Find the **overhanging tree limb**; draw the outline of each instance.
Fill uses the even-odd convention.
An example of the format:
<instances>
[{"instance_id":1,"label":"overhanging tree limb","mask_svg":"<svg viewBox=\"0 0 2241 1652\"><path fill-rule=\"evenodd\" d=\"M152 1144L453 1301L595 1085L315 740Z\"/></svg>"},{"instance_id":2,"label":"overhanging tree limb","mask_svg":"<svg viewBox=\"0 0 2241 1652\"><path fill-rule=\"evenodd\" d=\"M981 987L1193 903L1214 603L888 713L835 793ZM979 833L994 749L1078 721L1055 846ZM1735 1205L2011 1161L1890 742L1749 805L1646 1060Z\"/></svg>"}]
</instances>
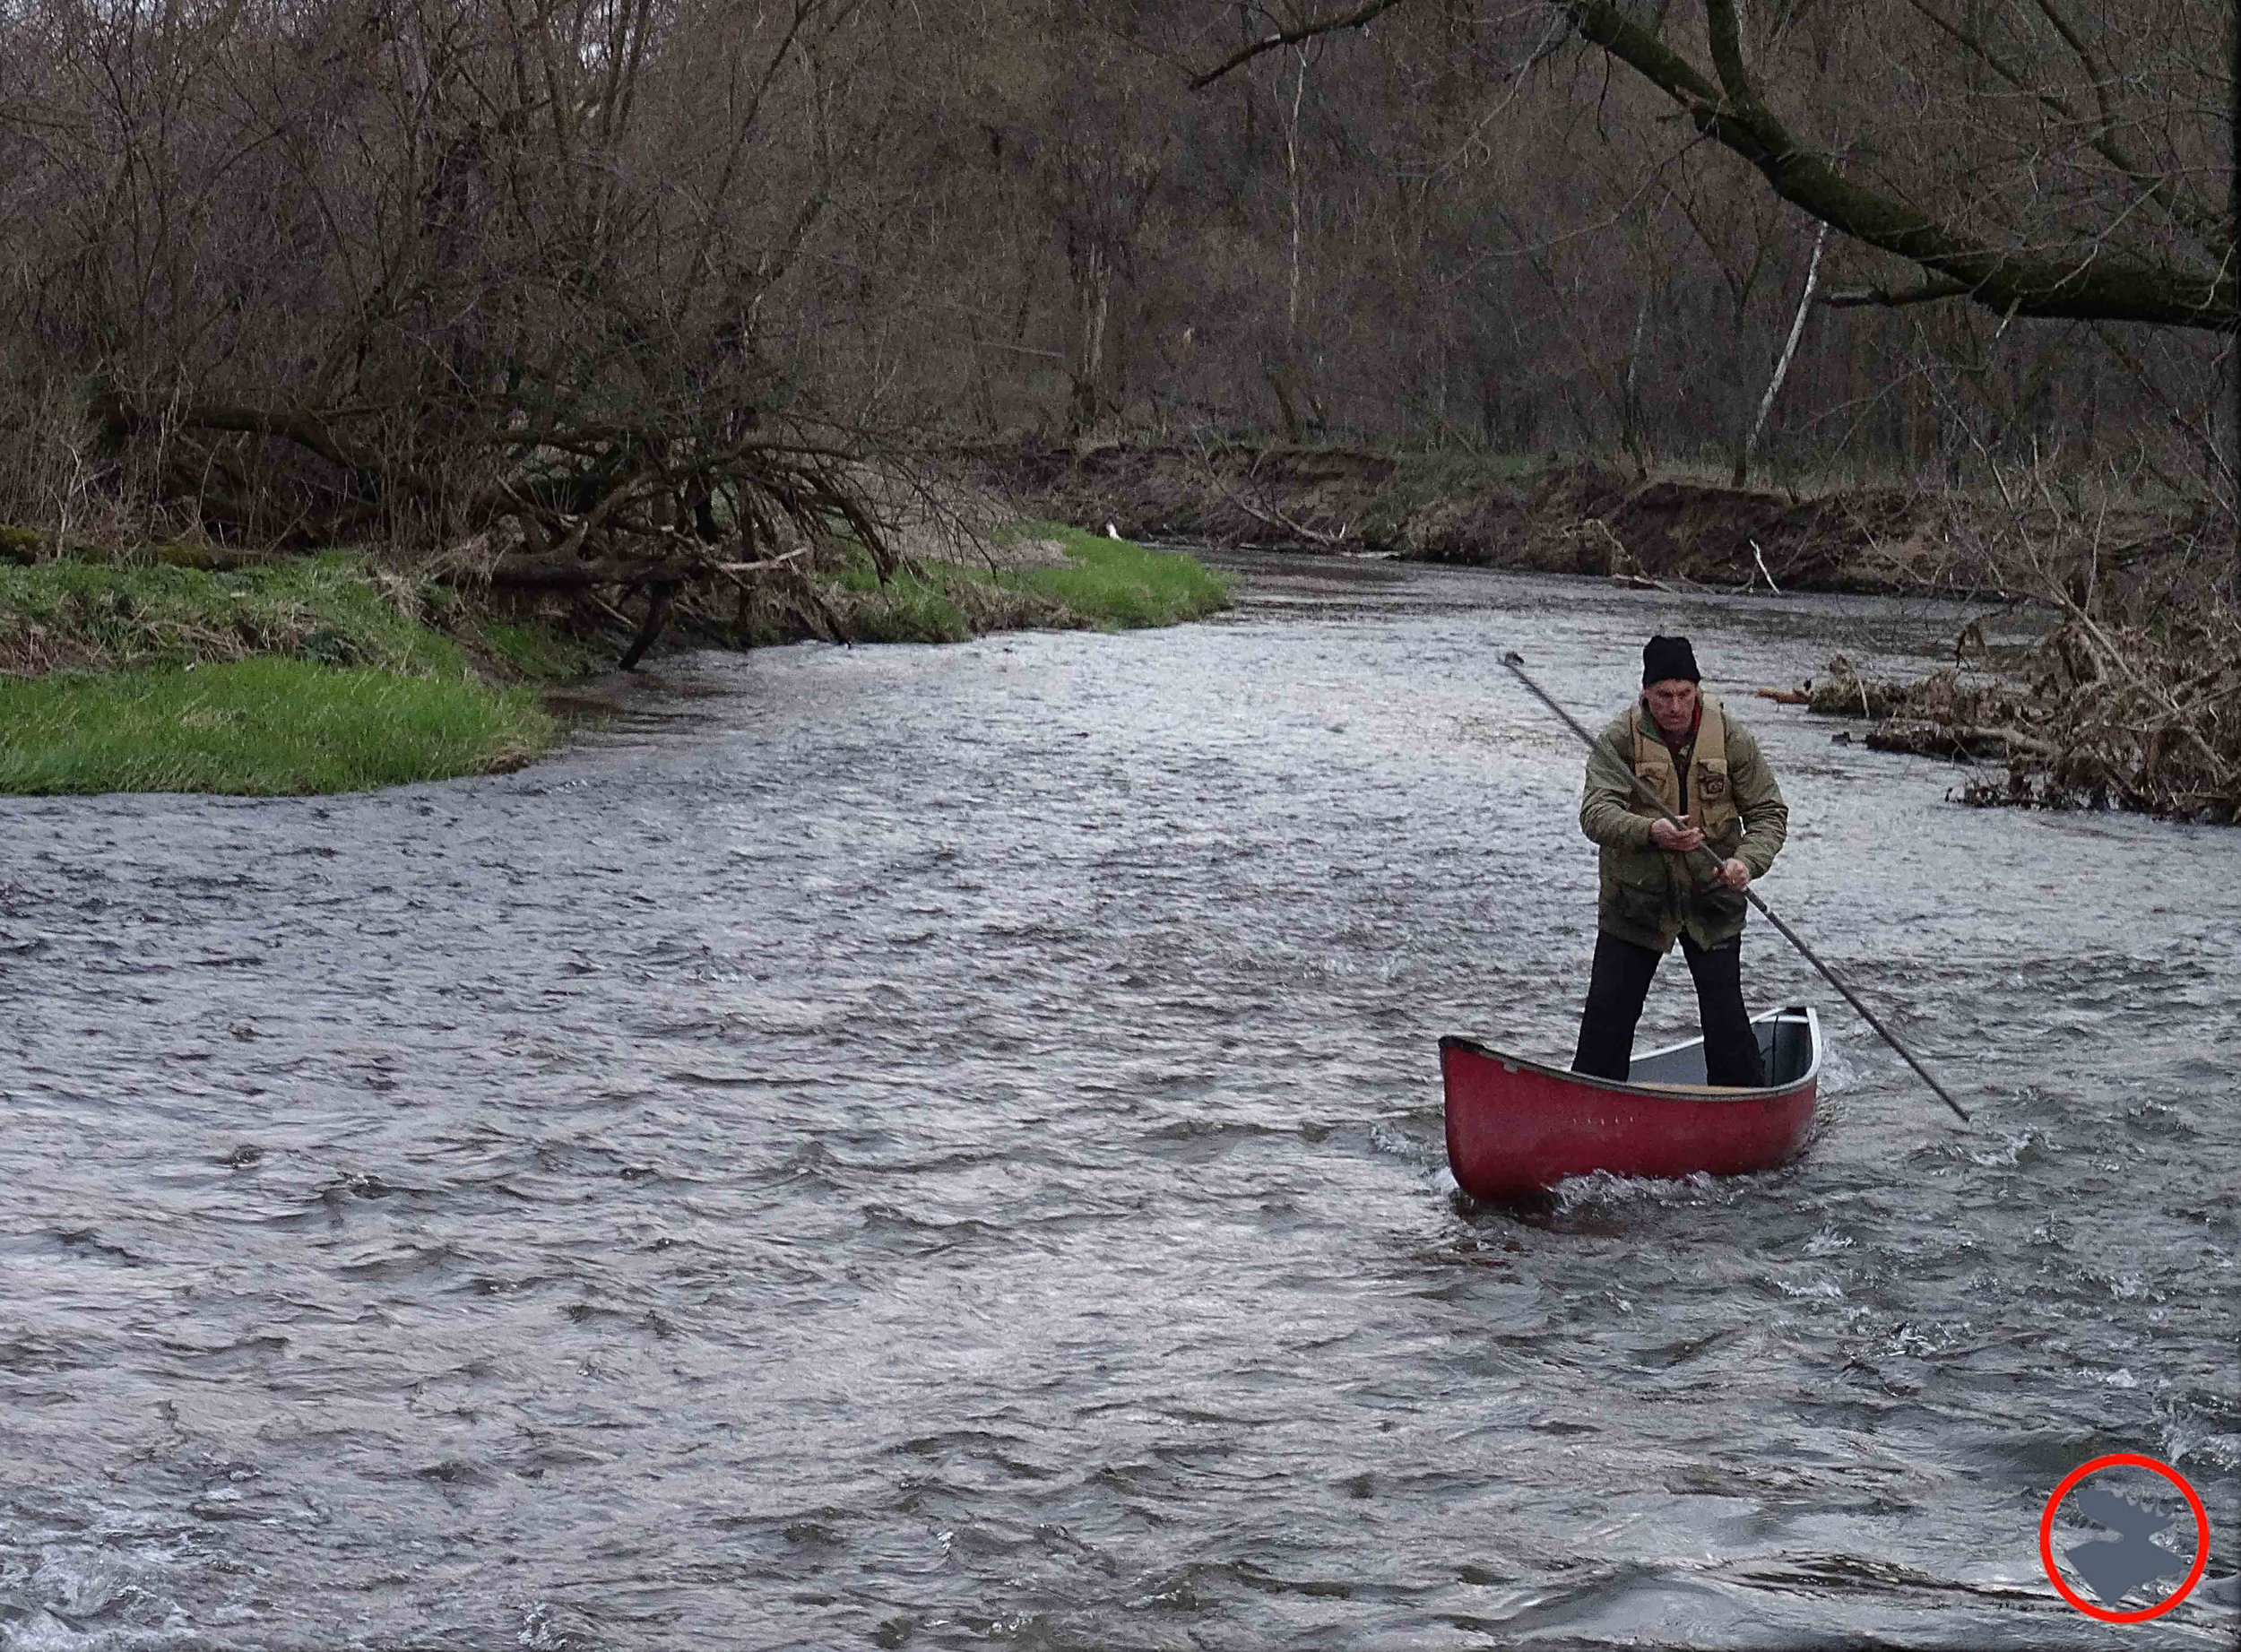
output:
<instances>
[{"instance_id":1,"label":"overhanging tree limb","mask_svg":"<svg viewBox=\"0 0 2241 1652\"><path fill-rule=\"evenodd\" d=\"M1833 304L1908 304L1966 298L2002 316L2143 324L2227 333L2241 323L2231 226L2176 194L2168 179L2146 171L2114 138L2114 111L2089 122L2060 99L2030 88L2029 96L2092 130L2089 142L2098 153L2217 255L2215 267L2208 271L2141 261L2110 249L2105 236L2073 252L2043 253L1998 246L1863 178L1857 169L1795 136L1756 87L1744 64L1742 24L1735 0L1702 0L1714 73L1708 74L1658 33L1668 7L1640 14L1622 0L1551 0L1580 38L1634 71L1674 100L1698 131L1752 165L1778 195L1841 234L1918 265L1930 279L1921 288L1852 290L1830 297ZM1364 22L1400 1L1382 0L1341 17L1317 21L1252 42L1190 82L1201 88L1268 51ZM2047 0L2040 8L2104 95L2105 71L2064 15ZM2012 85L2021 76L1964 34L1959 42ZM1908 2L1951 35L1946 20L1917 0Z\"/></svg>"},{"instance_id":2,"label":"overhanging tree limb","mask_svg":"<svg viewBox=\"0 0 2241 1652\"><path fill-rule=\"evenodd\" d=\"M2213 276L2138 264L2095 247L2071 257L2038 255L1999 247L1961 232L1917 207L1868 186L1795 137L1757 93L1743 66L1735 0L1704 0L1718 85L1614 0L1558 0L1583 38L1638 72L1677 102L1698 130L1753 165L1779 196L1853 238L1908 260L1955 285L1955 291L2002 314L2055 319L2114 320L2226 332L2241 320L2241 298L2229 261Z\"/></svg>"},{"instance_id":3,"label":"overhanging tree limb","mask_svg":"<svg viewBox=\"0 0 2241 1652\"><path fill-rule=\"evenodd\" d=\"M316 411L197 402L156 410L137 404L118 392L106 392L93 397L89 411L104 428L121 437L151 423L271 437L291 441L335 465L357 473L371 471L373 463L368 455L353 449L338 437L324 416Z\"/></svg>"},{"instance_id":4,"label":"overhanging tree limb","mask_svg":"<svg viewBox=\"0 0 2241 1652\"><path fill-rule=\"evenodd\" d=\"M1193 77L1190 83L1192 90L1200 90L1265 52L1295 45L1324 34L1364 27L1375 18L1402 4L1402 0L1369 0L1354 11L1336 18L1315 20L1259 38L1242 48L1214 68Z\"/></svg>"}]
</instances>

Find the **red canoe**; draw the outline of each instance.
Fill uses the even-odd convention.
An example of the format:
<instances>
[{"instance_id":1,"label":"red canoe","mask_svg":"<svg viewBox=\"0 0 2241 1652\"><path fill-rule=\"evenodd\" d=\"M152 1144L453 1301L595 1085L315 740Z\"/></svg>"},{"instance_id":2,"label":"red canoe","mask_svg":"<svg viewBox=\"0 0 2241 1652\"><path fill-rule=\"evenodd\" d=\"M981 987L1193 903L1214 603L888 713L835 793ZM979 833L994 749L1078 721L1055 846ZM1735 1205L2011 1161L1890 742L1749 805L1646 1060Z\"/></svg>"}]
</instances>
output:
<instances>
[{"instance_id":1,"label":"red canoe","mask_svg":"<svg viewBox=\"0 0 2241 1652\"><path fill-rule=\"evenodd\" d=\"M1589 1077L1494 1051L1459 1036L1441 1039L1448 1152L1452 1173L1465 1191L1478 1198L1510 1198L1547 1188L1563 1178L1596 1170L1633 1177L1677 1178L1701 1172L1723 1175L1765 1170L1794 1157L1804 1146L1816 1104L1821 1049L1818 1018L1811 1008L1795 1005L1753 1017L1770 1083L1758 1089L1708 1086L1700 1038L1634 1057L1626 1082Z\"/></svg>"}]
</instances>

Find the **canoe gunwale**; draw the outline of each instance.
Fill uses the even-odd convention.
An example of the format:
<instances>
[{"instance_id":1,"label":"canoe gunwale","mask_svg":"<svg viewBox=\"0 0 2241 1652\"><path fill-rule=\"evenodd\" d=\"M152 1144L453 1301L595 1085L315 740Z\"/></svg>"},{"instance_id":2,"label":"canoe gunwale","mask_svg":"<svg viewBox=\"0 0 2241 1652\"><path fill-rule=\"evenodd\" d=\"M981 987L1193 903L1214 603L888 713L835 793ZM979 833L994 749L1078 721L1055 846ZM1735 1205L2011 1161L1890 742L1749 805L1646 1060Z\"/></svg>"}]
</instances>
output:
<instances>
[{"instance_id":1,"label":"canoe gunwale","mask_svg":"<svg viewBox=\"0 0 2241 1652\"><path fill-rule=\"evenodd\" d=\"M1753 1025L1765 1021L1802 1023L1808 1028L1810 1060L1801 1077L1776 1085L1745 1087L1697 1085L1690 1086L1609 1079L1576 1072L1510 1053L1460 1035L1444 1035L1438 1041L1441 1050L1454 1048L1573 1086L1637 1095L1666 1102L1682 1101L1719 1105L1738 1102L1761 1102L1786 1096L1817 1083L1822 1059L1822 1044L1817 1015L1810 1005L1792 1005L1764 1012L1750 1019ZM1700 1035L1644 1052L1637 1060L1645 1061L1702 1044Z\"/></svg>"}]
</instances>

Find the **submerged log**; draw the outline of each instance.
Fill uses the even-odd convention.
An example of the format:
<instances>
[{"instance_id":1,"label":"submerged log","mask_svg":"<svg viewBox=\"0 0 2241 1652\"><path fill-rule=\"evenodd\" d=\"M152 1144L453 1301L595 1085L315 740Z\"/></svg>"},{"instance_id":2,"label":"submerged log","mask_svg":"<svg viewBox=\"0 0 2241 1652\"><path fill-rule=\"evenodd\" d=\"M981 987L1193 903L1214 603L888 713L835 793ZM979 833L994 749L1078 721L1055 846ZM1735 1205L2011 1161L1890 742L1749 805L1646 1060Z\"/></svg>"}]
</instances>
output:
<instances>
[{"instance_id":1,"label":"submerged log","mask_svg":"<svg viewBox=\"0 0 2241 1652\"><path fill-rule=\"evenodd\" d=\"M2020 754L2050 758L2059 754L2052 745L2012 730L1917 720L1891 719L1877 724L1865 737L1865 744L1872 749L1925 756L1964 763L2012 760Z\"/></svg>"}]
</instances>

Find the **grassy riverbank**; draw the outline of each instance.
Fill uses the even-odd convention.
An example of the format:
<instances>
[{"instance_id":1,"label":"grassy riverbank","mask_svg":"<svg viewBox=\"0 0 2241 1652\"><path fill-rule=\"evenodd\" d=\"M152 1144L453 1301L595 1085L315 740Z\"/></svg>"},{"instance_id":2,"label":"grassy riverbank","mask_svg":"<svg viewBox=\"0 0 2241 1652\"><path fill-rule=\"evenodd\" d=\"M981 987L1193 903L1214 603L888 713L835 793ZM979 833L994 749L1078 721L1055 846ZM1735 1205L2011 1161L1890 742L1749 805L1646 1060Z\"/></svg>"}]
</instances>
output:
<instances>
[{"instance_id":1,"label":"grassy riverbank","mask_svg":"<svg viewBox=\"0 0 2241 1652\"><path fill-rule=\"evenodd\" d=\"M115 791L186 791L239 795L299 795L358 791L520 766L549 747L556 724L526 690L500 691L467 680L411 678L369 668L335 668L304 660L264 656L188 669L0 685L0 791L35 795Z\"/></svg>"},{"instance_id":2,"label":"grassy riverbank","mask_svg":"<svg viewBox=\"0 0 2241 1652\"><path fill-rule=\"evenodd\" d=\"M361 558L335 554L228 573L70 561L0 571L0 792L32 795L152 790L274 796L356 790L516 767L548 748L559 727L520 681L582 670L590 654L545 629L469 615L450 593L388 575Z\"/></svg>"},{"instance_id":3,"label":"grassy riverbank","mask_svg":"<svg viewBox=\"0 0 2241 1652\"><path fill-rule=\"evenodd\" d=\"M1203 617L1229 605L1228 587L1223 577L1192 558L1049 523L1034 525L1022 532L1052 538L1066 552L1066 562L1025 569L1007 576L1023 587L1046 594L1096 624L1120 629L1172 625Z\"/></svg>"},{"instance_id":4,"label":"grassy riverbank","mask_svg":"<svg viewBox=\"0 0 2241 1652\"><path fill-rule=\"evenodd\" d=\"M1126 629L1176 624L1204 617L1228 605L1226 582L1193 558L1090 533L1047 521L1007 525L980 545L960 548L948 558L920 558L914 568L879 582L867 556L852 558L834 576L829 597L852 640L877 642L954 642L990 630L1038 627Z\"/></svg>"},{"instance_id":5,"label":"grassy riverbank","mask_svg":"<svg viewBox=\"0 0 2241 1652\"><path fill-rule=\"evenodd\" d=\"M0 793L39 795L166 791L299 796L510 770L546 752L563 731L536 691L611 665L628 631L565 603L502 610L445 585L412 581L364 557L337 553L229 572L81 561L0 567ZM1045 523L1027 523L995 534L980 561L928 561L882 584L863 559L811 575L818 602L845 641L947 642L990 630L1033 626L1114 628L1176 623L1225 605L1226 587L1197 561ZM744 611L700 615L675 633L677 642L731 647L789 641L809 634L795 617Z\"/></svg>"}]
</instances>

